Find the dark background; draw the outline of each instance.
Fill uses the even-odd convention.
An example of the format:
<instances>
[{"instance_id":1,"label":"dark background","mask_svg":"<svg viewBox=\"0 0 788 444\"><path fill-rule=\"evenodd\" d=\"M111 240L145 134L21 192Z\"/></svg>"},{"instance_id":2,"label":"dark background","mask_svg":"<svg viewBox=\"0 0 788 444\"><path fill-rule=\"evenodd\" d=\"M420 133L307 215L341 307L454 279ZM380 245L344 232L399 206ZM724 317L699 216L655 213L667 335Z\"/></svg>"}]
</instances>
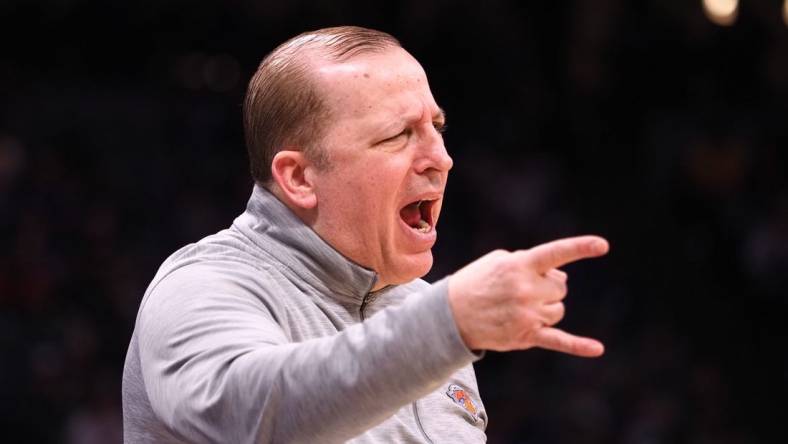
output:
<instances>
[{"instance_id":1,"label":"dark background","mask_svg":"<svg viewBox=\"0 0 788 444\"><path fill-rule=\"evenodd\" d=\"M447 145L454 159L431 279L436 279L494 248L521 249L562 236L597 232L609 238L613 250L607 258L571 265L565 329L603 339L608 351L602 359L586 360L538 350L502 354L490 353L475 366L489 417L490 442L535 443L785 443L788 360L785 323L788 276L788 34L780 1L743 1L737 22L731 28L714 25L705 17L699 0L485 1L206 1L0 1L0 420L3 442L112 443L121 440L120 383L124 356L141 296L160 263L175 249L228 226L244 207L251 188L242 138L240 106L247 82L261 58L277 44L302 31L331 25L356 24L392 32L425 66L436 98L448 113Z\"/></svg>"}]
</instances>

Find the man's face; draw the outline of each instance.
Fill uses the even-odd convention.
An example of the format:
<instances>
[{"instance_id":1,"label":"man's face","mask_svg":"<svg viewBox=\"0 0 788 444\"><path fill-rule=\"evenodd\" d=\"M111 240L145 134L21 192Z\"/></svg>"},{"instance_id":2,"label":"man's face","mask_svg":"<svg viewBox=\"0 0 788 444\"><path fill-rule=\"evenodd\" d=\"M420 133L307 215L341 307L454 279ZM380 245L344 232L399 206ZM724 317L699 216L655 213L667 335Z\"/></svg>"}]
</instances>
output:
<instances>
[{"instance_id":1,"label":"man's face","mask_svg":"<svg viewBox=\"0 0 788 444\"><path fill-rule=\"evenodd\" d=\"M376 271L379 277L375 290L391 284L404 283L427 273L432 265L431 248L436 240L436 226L441 207L447 176L453 162L445 150L441 133L445 117L432 96L425 73L417 61L403 49L393 48L382 53L357 56L343 63L319 62L316 71L317 87L324 96L331 115L321 148L328 152L329 168L312 170L317 198L317 214L314 225L316 232L345 256L357 263Z\"/></svg>"}]
</instances>

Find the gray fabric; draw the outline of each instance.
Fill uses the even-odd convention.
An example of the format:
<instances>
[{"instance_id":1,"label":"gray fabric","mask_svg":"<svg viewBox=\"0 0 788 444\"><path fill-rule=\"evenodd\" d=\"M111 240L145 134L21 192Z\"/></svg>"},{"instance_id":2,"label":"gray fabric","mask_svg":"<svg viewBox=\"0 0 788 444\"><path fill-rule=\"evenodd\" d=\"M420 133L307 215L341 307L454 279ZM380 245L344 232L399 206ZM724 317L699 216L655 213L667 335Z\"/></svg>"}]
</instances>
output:
<instances>
[{"instance_id":1,"label":"gray fabric","mask_svg":"<svg viewBox=\"0 0 788 444\"><path fill-rule=\"evenodd\" d=\"M433 285L420 280L370 293L377 275L344 258L267 191L256 186L246 210L229 228L179 250L164 262L143 297L126 360L123 378L124 441L128 443L173 442L251 443L256 442L451 442L484 442L487 418L480 400L471 362L479 358L462 343L448 304L446 279ZM475 418L458 398L447 393L451 384L463 389L478 411Z\"/></svg>"}]
</instances>

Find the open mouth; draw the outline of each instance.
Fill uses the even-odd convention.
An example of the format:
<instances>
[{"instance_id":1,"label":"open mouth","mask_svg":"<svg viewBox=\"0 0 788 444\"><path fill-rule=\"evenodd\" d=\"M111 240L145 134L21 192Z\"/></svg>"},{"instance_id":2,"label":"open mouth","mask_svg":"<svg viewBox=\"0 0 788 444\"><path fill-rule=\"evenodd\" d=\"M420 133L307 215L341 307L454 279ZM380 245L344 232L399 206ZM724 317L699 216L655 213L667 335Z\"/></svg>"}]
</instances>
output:
<instances>
[{"instance_id":1,"label":"open mouth","mask_svg":"<svg viewBox=\"0 0 788 444\"><path fill-rule=\"evenodd\" d=\"M436 201L437 200L418 200L407 205L401 209L400 214L401 217L406 224L416 231L423 233L429 233L433 228L433 223L432 208Z\"/></svg>"}]
</instances>

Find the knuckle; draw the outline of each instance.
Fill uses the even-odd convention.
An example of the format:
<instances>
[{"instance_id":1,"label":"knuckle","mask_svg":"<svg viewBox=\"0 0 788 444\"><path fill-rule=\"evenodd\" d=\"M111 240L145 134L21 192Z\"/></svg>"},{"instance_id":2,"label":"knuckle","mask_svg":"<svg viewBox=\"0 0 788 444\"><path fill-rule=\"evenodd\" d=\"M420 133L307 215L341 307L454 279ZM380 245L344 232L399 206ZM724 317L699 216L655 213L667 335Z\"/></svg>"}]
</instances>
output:
<instances>
[{"instance_id":1,"label":"knuckle","mask_svg":"<svg viewBox=\"0 0 788 444\"><path fill-rule=\"evenodd\" d=\"M499 257L507 255L510 253L508 250L502 249L496 249L489 253L490 258L491 257Z\"/></svg>"},{"instance_id":2,"label":"knuckle","mask_svg":"<svg viewBox=\"0 0 788 444\"><path fill-rule=\"evenodd\" d=\"M531 250L524 250L520 249L513 252L512 251L512 256L520 260L526 259L532 255Z\"/></svg>"},{"instance_id":3,"label":"knuckle","mask_svg":"<svg viewBox=\"0 0 788 444\"><path fill-rule=\"evenodd\" d=\"M521 271L524 269L531 269L535 268L535 261L534 254L529 250L518 250L511 253L511 257Z\"/></svg>"},{"instance_id":4,"label":"knuckle","mask_svg":"<svg viewBox=\"0 0 788 444\"><path fill-rule=\"evenodd\" d=\"M526 304L530 302L533 298L536 291L534 284L529 280L520 280L517 284L516 290L516 294L520 302Z\"/></svg>"},{"instance_id":5,"label":"knuckle","mask_svg":"<svg viewBox=\"0 0 788 444\"><path fill-rule=\"evenodd\" d=\"M561 282L563 283L559 283L558 290L559 299L562 300L567 296L568 292L568 287L565 283Z\"/></svg>"},{"instance_id":6,"label":"knuckle","mask_svg":"<svg viewBox=\"0 0 788 444\"><path fill-rule=\"evenodd\" d=\"M565 305L564 304L559 302L559 303L555 304L557 305L556 310L556 322L558 322L564 318L566 311Z\"/></svg>"}]
</instances>

